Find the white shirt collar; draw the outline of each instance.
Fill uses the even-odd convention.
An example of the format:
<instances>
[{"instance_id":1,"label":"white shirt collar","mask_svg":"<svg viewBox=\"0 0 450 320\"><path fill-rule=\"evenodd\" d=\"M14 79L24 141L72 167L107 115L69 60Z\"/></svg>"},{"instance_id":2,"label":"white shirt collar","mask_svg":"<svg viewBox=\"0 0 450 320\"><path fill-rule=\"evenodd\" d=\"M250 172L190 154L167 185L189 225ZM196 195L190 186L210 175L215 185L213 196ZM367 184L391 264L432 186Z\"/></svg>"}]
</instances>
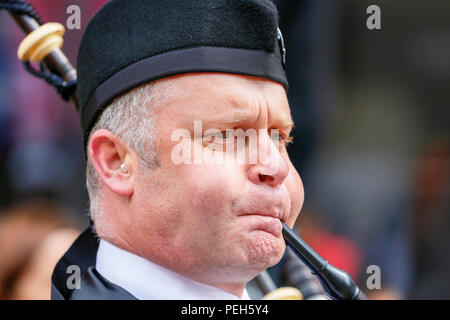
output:
<instances>
[{"instance_id":1,"label":"white shirt collar","mask_svg":"<svg viewBox=\"0 0 450 320\"><path fill-rule=\"evenodd\" d=\"M96 269L101 275L113 283L123 288L140 300L239 300L237 296L217 288L200 283L182 276L172 271L143 258L122 249L102 239L101 238L97 252ZM241 300L250 300L246 289L245 288Z\"/></svg>"}]
</instances>

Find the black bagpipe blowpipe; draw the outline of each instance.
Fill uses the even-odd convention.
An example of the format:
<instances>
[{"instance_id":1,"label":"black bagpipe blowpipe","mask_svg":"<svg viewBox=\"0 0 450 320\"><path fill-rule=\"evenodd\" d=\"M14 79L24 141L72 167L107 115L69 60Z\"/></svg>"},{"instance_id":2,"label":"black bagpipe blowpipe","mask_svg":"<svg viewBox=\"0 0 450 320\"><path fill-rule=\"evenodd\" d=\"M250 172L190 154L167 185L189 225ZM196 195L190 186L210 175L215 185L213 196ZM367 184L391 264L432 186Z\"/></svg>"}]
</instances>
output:
<instances>
[{"instance_id":1,"label":"black bagpipe blowpipe","mask_svg":"<svg viewBox=\"0 0 450 320\"><path fill-rule=\"evenodd\" d=\"M298 257L311 271L318 279L324 291L331 299L338 300L367 300L367 298L354 282L350 275L346 272L331 265L324 259L320 256L304 241L293 231L282 222L283 231L282 232L287 245L293 250Z\"/></svg>"}]
</instances>

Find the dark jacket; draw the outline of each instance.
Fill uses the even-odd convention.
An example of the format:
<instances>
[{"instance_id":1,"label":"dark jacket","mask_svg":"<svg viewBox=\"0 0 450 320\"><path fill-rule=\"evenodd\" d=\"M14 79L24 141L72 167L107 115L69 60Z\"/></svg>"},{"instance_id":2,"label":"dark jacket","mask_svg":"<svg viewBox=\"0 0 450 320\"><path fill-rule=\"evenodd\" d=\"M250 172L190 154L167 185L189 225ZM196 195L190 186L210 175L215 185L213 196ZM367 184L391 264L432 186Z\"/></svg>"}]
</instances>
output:
<instances>
[{"instance_id":1,"label":"dark jacket","mask_svg":"<svg viewBox=\"0 0 450 320\"><path fill-rule=\"evenodd\" d=\"M99 240L91 228L88 228L81 234L57 264L52 275L52 281L51 296L52 300L137 300L134 296L124 289L114 284L101 276L95 268L97 251L98 250ZM74 272L70 266L77 266L80 271L80 284L79 288L70 289L68 284L74 283Z\"/></svg>"}]
</instances>

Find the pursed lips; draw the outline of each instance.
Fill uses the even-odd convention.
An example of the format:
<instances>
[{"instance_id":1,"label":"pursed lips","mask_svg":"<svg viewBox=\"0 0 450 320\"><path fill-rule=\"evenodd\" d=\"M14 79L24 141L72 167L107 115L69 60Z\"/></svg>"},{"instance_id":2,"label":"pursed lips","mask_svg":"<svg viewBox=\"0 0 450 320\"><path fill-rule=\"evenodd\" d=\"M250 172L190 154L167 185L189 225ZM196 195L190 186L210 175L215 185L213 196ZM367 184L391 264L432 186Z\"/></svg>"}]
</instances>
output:
<instances>
[{"instance_id":1,"label":"pursed lips","mask_svg":"<svg viewBox=\"0 0 450 320\"><path fill-rule=\"evenodd\" d=\"M286 216L281 212L249 212L247 213L239 214L239 216L246 216L250 215L265 216L275 218L280 220L285 223L286 223Z\"/></svg>"}]
</instances>

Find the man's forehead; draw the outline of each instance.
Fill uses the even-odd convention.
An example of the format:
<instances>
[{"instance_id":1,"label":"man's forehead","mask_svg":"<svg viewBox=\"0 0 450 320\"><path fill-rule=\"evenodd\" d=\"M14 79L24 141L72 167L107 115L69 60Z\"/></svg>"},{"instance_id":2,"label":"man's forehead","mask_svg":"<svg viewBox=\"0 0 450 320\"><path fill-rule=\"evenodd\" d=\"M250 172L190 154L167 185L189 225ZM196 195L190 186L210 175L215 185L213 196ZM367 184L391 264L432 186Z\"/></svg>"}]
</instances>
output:
<instances>
[{"instance_id":1,"label":"man's forehead","mask_svg":"<svg viewBox=\"0 0 450 320\"><path fill-rule=\"evenodd\" d=\"M180 94L177 98L173 100L173 106L176 111L190 118L194 117L201 119L206 116L212 120L216 119L224 121L231 124L239 124L251 121L264 109L275 119L284 123L288 126L292 123L289 106L284 88L277 83L264 79L244 76L223 74L196 74L178 77L177 81L180 86Z\"/></svg>"},{"instance_id":2,"label":"man's forehead","mask_svg":"<svg viewBox=\"0 0 450 320\"><path fill-rule=\"evenodd\" d=\"M114 0L102 7L90 21L82 38L78 52L77 95L85 142L92 127L102 112L117 97L141 84L159 80L170 75L183 75L189 73L226 73L252 76L270 79L284 87L288 87L284 57L284 47L278 21L278 12L276 6L272 1L250 0L233 1L217 0L192 0L136 1ZM114 20L114 24L108 23L115 17L121 17Z\"/></svg>"},{"instance_id":3,"label":"man's forehead","mask_svg":"<svg viewBox=\"0 0 450 320\"><path fill-rule=\"evenodd\" d=\"M266 78L244 75L230 73L208 72L203 72L199 73L188 73L180 75L169 77L166 79L176 79L180 81L183 85L188 86L192 86L208 88L213 89L217 88L218 89L225 87L235 86L239 86L243 88L249 88L255 86L274 85L279 86L281 90L285 91L284 87L280 84L276 82L270 80Z\"/></svg>"}]
</instances>

